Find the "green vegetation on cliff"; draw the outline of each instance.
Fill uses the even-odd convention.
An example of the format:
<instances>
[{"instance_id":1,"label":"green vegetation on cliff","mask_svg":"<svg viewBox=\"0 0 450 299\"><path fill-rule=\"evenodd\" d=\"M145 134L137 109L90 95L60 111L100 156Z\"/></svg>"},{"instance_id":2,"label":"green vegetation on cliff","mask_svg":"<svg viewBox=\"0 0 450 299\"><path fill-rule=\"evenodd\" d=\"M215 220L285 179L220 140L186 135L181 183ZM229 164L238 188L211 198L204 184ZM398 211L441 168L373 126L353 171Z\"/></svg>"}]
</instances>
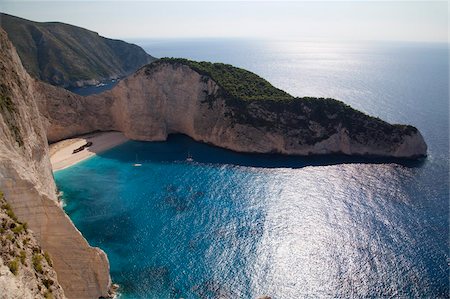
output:
<instances>
[{"instance_id":1,"label":"green vegetation on cliff","mask_svg":"<svg viewBox=\"0 0 450 299\"><path fill-rule=\"evenodd\" d=\"M82 28L66 24L54 22L43 23L31 21L5 14L0 14L0 26L8 33L8 37L16 48L24 66L31 75L50 84L61 86L72 86L90 80L102 81L107 79L121 77L133 72L142 66L154 60L152 56L148 55L143 49L138 46L118 40L114 40L102 37L96 33Z\"/></svg>"},{"instance_id":2,"label":"green vegetation on cliff","mask_svg":"<svg viewBox=\"0 0 450 299\"><path fill-rule=\"evenodd\" d=\"M400 143L405 135L411 135L416 133L417 129L411 126L403 125L392 125L376 117L370 116L351 107L340 101L330 98L294 97L283 91L272 86L269 82L253 73L227 64L204 62L199 62L178 58L163 58L152 63L146 70L146 74L150 74L153 67L166 63L176 66L185 65L202 75L211 78L220 86L220 90L212 95L207 95L207 101L210 107L217 98L223 98L226 102L229 109L224 116L229 118L233 124L244 124L271 132L280 132L284 135L294 137L300 145L312 145L327 139L336 134L342 129L346 130L351 137L361 144L379 144L394 145Z\"/></svg>"},{"instance_id":3,"label":"green vegetation on cliff","mask_svg":"<svg viewBox=\"0 0 450 299\"><path fill-rule=\"evenodd\" d=\"M48 253L44 252L38 244L32 232L27 229L26 223L20 222L14 213L11 206L7 202L2 192L0 190L0 259L19 280L21 280L25 288L29 288L36 298L53 298L55 294L57 298L61 298L62 290L57 282L50 257Z\"/></svg>"},{"instance_id":4,"label":"green vegetation on cliff","mask_svg":"<svg viewBox=\"0 0 450 299\"><path fill-rule=\"evenodd\" d=\"M283 100L292 99L293 97L287 93L273 86L266 80L251 72L228 64L205 62L198 62L180 58L162 58L154 63L160 63L183 64L188 66L200 74L205 75L210 77L230 95L236 98L244 100Z\"/></svg>"},{"instance_id":5,"label":"green vegetation on cliff","mask_svg":"<svg viewBox=\"0 0 450 299\"><path fill-rule=\"evenodd\" d=\"M233 99L227 99L227 103L230 108L230 112L226 116L233 120L233 124L244 124L259 128L269 132L281 132L286 136L296 137L298 144L312 145L329 138L341 129L345 129L351 137L361 144L381 143L394 145L401 141L404 135L410 135L417 132L417 128L407 125L392 125L376 117L370 116L349 106L342 102L331 98L297 97L280 102L271 100L245 101Z\"/></svg>"}]
</instances>

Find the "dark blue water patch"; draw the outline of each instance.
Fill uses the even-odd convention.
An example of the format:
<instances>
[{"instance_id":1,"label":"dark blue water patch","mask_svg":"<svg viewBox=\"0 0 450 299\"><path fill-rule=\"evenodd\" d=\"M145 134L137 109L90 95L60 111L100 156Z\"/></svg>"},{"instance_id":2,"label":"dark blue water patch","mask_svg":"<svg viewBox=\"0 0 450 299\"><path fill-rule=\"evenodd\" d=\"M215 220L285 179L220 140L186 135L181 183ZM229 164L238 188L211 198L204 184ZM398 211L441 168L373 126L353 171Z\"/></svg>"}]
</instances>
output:
<instances>
[{"instance_id":1,"label":"dark blue water patch","mask_svg":"<svg viewBox=\"0 0 450 299\"><path fill-rule=\"evenodd\" d=\"M106 81L101 83L97 85L78 87L72 87L66 88L70 91L79 95L86 96L96 94L112 89L120 80L118 79L116 80Z\"/></svg>"},{"instance_id":2,"label":"dark blue water patch","mask_svg":"<svg viewBox=\"0 0 450 299\"><path fill-rule=\"evenodd\" d=\"M363 163L380 164L393 163L407 167L419 167L426 162L426 158L416 159L401 159L385 157L373 157L341 155L337 154L304 156L293 156L278 154L270 154L240 153L199 142L196 142L188 136L180 134L169 135L168 140L161 142L154 142L130 141L121 146L122 151L109 151L98 154L109 159L116 159L126 163L134 163L157 162L170 163L177 162L179 163L186 162L188 158L192 158L192 163L213 164L223 165L225 164L239 166L267 168L299 168L309 166L321 166L341 164ZM134 156L130 156L129 153L134 153Z\"/></svg>"}]
</instances>

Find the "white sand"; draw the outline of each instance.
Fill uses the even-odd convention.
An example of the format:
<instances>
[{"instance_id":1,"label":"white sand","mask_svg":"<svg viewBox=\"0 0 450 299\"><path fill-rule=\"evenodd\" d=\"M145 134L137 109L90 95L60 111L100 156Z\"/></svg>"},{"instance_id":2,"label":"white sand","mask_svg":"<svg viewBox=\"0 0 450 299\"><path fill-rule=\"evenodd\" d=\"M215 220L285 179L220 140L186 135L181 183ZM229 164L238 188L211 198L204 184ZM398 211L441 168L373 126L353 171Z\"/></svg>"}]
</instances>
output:
<instances>
[{"instance_id":1,"label":"white sand","mask_svg":"<svg viewBox=\"0 0 450 299\"><path fill-rule=\"evenodd\" d=\"M99 133L95 133L61 141L50 145L50 158L53 171L64 169L99 153L105 151L123 143L129 140L120 132L101 132ZM91 146L77 153L72 154L73 150L84 145L89 141L93 143Z\"/></svg>"}]
</instances>

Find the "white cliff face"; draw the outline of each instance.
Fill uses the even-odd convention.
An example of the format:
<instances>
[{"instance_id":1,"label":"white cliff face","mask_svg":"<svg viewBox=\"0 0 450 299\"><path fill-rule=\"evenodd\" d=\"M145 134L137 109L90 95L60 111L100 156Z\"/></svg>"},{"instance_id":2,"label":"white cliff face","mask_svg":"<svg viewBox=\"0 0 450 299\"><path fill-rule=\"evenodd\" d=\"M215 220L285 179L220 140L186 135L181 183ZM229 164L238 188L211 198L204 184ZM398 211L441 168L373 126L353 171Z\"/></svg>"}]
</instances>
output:
<instances>
[{"instance_id":1,"label":"white cliff face","mask_svg":"<svg viewBox=\"0 0 450 299\"><path fill-rule=\"evenodd\" d=\"M92 103L88 113L81 111L74 113L72 108L64 115L76 115L71 121L71 126L81 126L92 123L91 119L95 113L99 113L98 119L104 119L101 125L87 126L84 132L94 129L103 130L119 130L129 138L137 140L165 140L169 134L176 133L186 134L196 140L240 152L270 153L274 152L293 155L303 155L340 153L350 155L362 155L385 156L402 158L422 156L426 154L426 144L418 131L407 134L397 132L401 130L395 127L394 133L400 136L400 141L396 141L387 134L376 131L377 136L371 136L372 132L368 131L366 141L361 141L350 133L348 128L338 122L335 128L335 133L328 135L324 122L333 121L333 115L330 119L310 120L306 125L300 121L308 120L309 107L300 110L278 109L283 103L268 104L256 101L242 104L227 100L217 92L221 89L216 82L209 77L201 75L186 65L165 63L160 63L155 66L145 67L121 82L113 89L102 94L84 98L78 97L76 103L82 107ZM304 142L311 136L315 137L326 136L315 142ZM297 126L287 125L293 118L300 122ZM54 120L59 114L61 110L56 113L50 113L50 119ZM49 135L53 135L53 129L59 122L49 127ZM364 115L362 122L374 121ZM272 105L280 105L272 110ZM251 121L241 121L248 117Z\"/></svg>"},{"instance_id":2,"label":"white cliff face","mask_svg":"<svg viewBox=\"0 0 450 299\"><path fill-rule=\"evenodd\" d=\"M94 97L95 99L105 97L112 100L111 112L117 129L123 132L128 138L143 140L165 140L170 133L183 133L201 141L202 130L209 133L215 122L220 122L223 118L220 111L216 109L206 111L207 105L201 103L205 98L205 92L210 93L217 89L216 84L211 80L203 82L201 76L186 66L175 68L171 66L162 66L147 76L143 69L121 82L113 90Z\"/></svg>"},{"instance_id":3,"label":"white cliff face","mask_svg":"<svg viewBox=\"0 0 450 299\"><path fill-rule=\"evenodd\" d=\"M313 117L310 109L320 109L300 100L296 103L288 103L269 101L254 101L250 102L230 99L223 96L217 83L209 77L201 75L186 65L163 62L144 67L118 84L115 88L102 94L86 97L78 96L51 86L41 84L40 109L46 120L49 141L57 141L78 134L91 132L97 130L117 130L123 132L129 139L150 141L165 140L169 134L176 133L186 134L196 140L240 152L259 153L279 153L291 155L310 155L339 154L404 158L415 158L426 155L427 146L418 130L410 127L393 125L371 118L351 109L339 116L324 114L321 118Z\"/></svg>"},{"instance_id":4,"label":"white cliff face","mask_svg":"<svg viewBox=\"0 0 450 299\"><path fill-rule=\"evenodd\" d=\"M201 75L186 65L163 62L144 67L118 84L115 88L102 94L86 97L78 96L51 86L40 84L39 104L41 112L46 119L47 134L49 141L57 141L78 134L91 132L97 130L117 130L123 132L130 139L151 141L167 139L168 134L177 133L185 134L196 140L240 152L259 153L279 153L293 155L317 155L337 153L352 155L362 155L404 158L413 158L426 155L426 145L420 133L415 129L407 130L401 126L393 126L349 109L348 114L355 119L346 120L347 114L342 114L340 119L335 115L326 115L318 119L311 117L312 109L322 109L313 107L307 102L288 103L269 101L254 101L250 102L230 99L220 93L220 86L208 76ZM375 125L380 126L379 130L370 129ZM346 127L345 122L352 124L352 128Z\"/></svg>"},{"instance_id":5,"label":"white cliff face","mask_svg":"<svg viewBox=\"0 0 450 299\"><path fill-rule=\"evenodd\" d=\"M25 71L15 50L7 38L6 33L0 29L0 50L2 58L0 62L0 141L0 188L4 193L7 200L20 220L28 223L29 228L34 232L37 240L45 251L49 252L52 257L58 280L68 298L96 298L107 295L110 283L109 266L106 255L99 249L90 247L88 243L74 226L57 202L56 189L50 164L44 119L40 115L36 102L38 92L35 88L35 83Z\"/></svg>"},{"instance_id":6,"label":"white cliff face","mask_svg":"<svg viewBox=\"0 0 450 299\"><path fill-rule=\"evenodd\" d=\"M111 103L106 98L98 98L94 100L78 96L64 89L60 88L38 81L33 81L36 102L42 115L42 120L48 141L51 142L99 130L106 131L114 128L109 109Z\"/></svg>"},{"instance_id":7,"label":"white cliff face","mask_svg":"<svg viewBox=\"0 0 450 299\"><path fill-rule=\"evenodd\" d=\"M3 259L0 256L0 290L2 290L2 299L14 299L18 298L27 299L34 299L35 295L29 287L29 286L24 283L21 279L12 274L10 270L4 263Z\"/></svg>"},{"instance_id":8,"label":"white cliff face","mask_svg":"<svg viewBox=\"0 0 450 299\"><path fill-rule=\"evenodd\" d=\"M66 298L60 285L59 285L56 273L52 267L52 260L48 252L43 252L40 247L32 231L16 217L10 206L6 202L4 196L0 192L0 218L1 222L0 247L0 298L42 298L51 297L57 299L62 299Z\"/></svg>"},{"instance_id":9,"label":"white cliff face","mask_svg":"<svg viewBox=\"0 0 450 299\"><path fill-rule=\"evenodd\" d=\"M413 135L411 135L405 136L404 140L401 143L395 150L392 155L396 157L411 156L416 156L427 152L427 146L420 132L418 130L417 133Z\"/></svg>"}]
</instances>

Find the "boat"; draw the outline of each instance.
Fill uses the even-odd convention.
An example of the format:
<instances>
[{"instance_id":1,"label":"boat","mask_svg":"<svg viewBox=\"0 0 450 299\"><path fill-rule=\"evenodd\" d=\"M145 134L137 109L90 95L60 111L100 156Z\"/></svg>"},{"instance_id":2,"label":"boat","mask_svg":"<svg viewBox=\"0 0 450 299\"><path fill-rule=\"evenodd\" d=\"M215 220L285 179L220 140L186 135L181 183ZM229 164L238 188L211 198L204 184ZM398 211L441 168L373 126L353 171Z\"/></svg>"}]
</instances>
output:
<instances>
[{"instance_id":1,"label":"boat","mask_svg":"<svg viewBox=\"0 0 450 299\"><path fill-rule=\"evenodd\" d=\"M193 162L194 161L192 156L188 151L188 155L186 159L187 162Z\"/></svg>"},{"instance_id":2,"label":"boat","mask_svg":"<svg viewBox=\"0 0 450 299\"><path fill-rule=\"evenodd\" d=\"M140 163L138 163L137 153L136 155L136 159L134 160L136 160L134 164L132 165L135 167L140 167L143 165Z\"/></svg>"},{"instance_id":3,"label":"boat","mask_svg":"<svg viewBox=\"0 0 450 299\"><path fill-rule=\"evenodd\" d=\"M89 141L90 142L88 142L85 144L73 150L72 154L73 154L83 151L84 149L89 147L92 146L93 143Z\"/></svg>"}]
</instances>

